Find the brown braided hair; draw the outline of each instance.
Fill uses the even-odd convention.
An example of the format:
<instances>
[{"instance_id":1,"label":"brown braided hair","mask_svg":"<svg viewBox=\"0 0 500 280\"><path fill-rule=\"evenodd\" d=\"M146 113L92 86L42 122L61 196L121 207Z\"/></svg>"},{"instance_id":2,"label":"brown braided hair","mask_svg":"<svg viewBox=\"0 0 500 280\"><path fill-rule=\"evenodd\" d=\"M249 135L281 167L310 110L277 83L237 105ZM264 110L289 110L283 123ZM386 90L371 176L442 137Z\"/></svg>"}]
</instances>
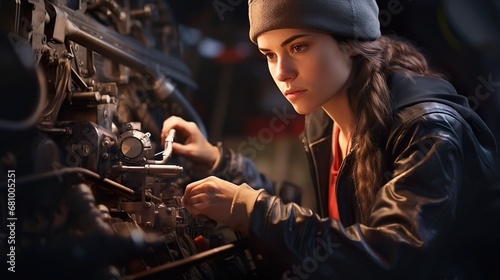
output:
<instances>
[{"instance_id":1,"label":"brown braided hair","mask_svg":"<svg viewBox=\"0 0 500 280\"><path fill-rule=\"evenodd\" d=\"M384 182L383 174L383 153L388 134L393 123L390 95L386 79L389 73L395 71L402 72L408 76L412 72L421 75L444 77L439 73L430 69L426 58L415 46L401 38L395 37L383 36L374 41L362 41L354 39L336 38L342 44L347 44L353 62L350 80L351 86L348 90L349 104L353 113L357 117L353 137L353 141L357 147L355 151L356 163L355 170L356 190L363 217L370 212L374 200L375 194Z\"/></svg>"}]
</instances>

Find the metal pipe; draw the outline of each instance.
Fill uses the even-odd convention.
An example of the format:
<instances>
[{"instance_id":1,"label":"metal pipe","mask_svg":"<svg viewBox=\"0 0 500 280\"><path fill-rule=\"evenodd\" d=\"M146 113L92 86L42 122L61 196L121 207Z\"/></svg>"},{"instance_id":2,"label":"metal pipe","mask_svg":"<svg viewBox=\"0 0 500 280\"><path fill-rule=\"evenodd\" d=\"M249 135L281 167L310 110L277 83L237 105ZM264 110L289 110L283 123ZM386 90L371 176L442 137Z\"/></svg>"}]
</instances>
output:
<instances>
[{"instance_id":1,"label":"metal pipe","mask_svg":"<svg viewBox=\"0 0 500 280\"><path fill-rule=\"evenodd\" d=\"M158 81L165 77L163 73L167 76L193 87L197 87L190 77L190 71L186 64L176 57L168 57L163 53L157 49L147 48L141 43L131 37L120 34L113 30L103 26L96 21L84 15L74 11L66 7L51 3L46 7L54 11L54 17L52 21L64 24L64 34L57 34L57 40L69 39L108 58L118 61L122 64L131 68L138 72L149 75L153 80Z\"/></svg>"},{"instance_id":2,"label":"metal pipe","mask_svg":"<svg viewBox=\"0 0 500 280\"><path fill-rule=\"evenodd\" d=\"M155 164L162 165L166 164L172 153L172 147L175 135L175 129L171 129L168 134L165 140L165 145L164 149L162 153L162 160L148 160L147 163L151 164Z\"/></svg>"},{"instance_id":3,"label":"metal pipe","mask_svg":"<svg viewBox=\"0 0 500 280\"><path fill-rule=\"evenodd\" d=\"M129 172L139 172L147 174L151 174L167 176L168 177L175 176L179 174L183 171L183 167L174 165L155 165L147 164L143 166L132 166L116 165L112 167L120 171Z\"/></svg>"},{"instance_id":4,"label":"metal pipe","mask_svg":"<svg viewBox=\"0 0 500 280\"><path fill-rule=\"evenodd\" d=\"M131 200L141 200L141 194L123 185L108 178L103 178L98 174L87 169L79 167L66 167L53 171L31 175L15 179L18 185L32 184L34 186L40 186L39 182L42 181L57 180L58 185L68 181L72 183L80 183L85 181L89 181L96 184L99 187L118 194ZM154 202L161 203L161 199L150 194L147 198ZM7 184L0 186L0 189L7 187Z\"/></svg>"}]
</instances>

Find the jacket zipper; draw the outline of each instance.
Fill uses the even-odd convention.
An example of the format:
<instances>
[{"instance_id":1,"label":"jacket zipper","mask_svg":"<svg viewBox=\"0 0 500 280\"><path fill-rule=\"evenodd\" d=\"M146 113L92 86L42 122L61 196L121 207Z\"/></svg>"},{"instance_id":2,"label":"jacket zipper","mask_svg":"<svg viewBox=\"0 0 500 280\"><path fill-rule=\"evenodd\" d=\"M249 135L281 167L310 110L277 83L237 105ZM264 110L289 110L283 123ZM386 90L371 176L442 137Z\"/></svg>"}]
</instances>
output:
<instances>
[{"instance_id":1,"label":"jacket zipper","mask_svg":"<svg viewBox=\"0 0 500 280\"><path fill-rule=\"evenodd\" d=\"M336 185L335 194L338 199L337 193L338 195L339 178L343 175L343 171L345 168L346 162L351 159L354 148L355 150L355 145L353 145L353 146L349 151L344 159L341 163L341 165L339 169L339 173L336 179ZM359 198L355 174L354 175L355 169L353 166L353 170L352 179L354 183L354 193L358 210L360 212L362 224L366 221L365 218L364 214L362 210Z\"/></svg>"},{"instance_id":2,"label":"jacket zipper","mask_svg":"<svg viewBox=\"0 0 500 280\"><path fill-rule=\"evenodd\" d=\"M322 191L319 183L318 172L317 173L318 167L316 162L314 159L314 155L312 147L310 146L310 142L308 141L307 136L304 135L303 139L302 137L302 141L308 160L310 165L310 169L314 171L315 182L314 184L316 191L317 196L318 208L319 213L323 216L326 216L326 213L324 213L324 208L321 197Z\"/></svg>"}]
</instances>

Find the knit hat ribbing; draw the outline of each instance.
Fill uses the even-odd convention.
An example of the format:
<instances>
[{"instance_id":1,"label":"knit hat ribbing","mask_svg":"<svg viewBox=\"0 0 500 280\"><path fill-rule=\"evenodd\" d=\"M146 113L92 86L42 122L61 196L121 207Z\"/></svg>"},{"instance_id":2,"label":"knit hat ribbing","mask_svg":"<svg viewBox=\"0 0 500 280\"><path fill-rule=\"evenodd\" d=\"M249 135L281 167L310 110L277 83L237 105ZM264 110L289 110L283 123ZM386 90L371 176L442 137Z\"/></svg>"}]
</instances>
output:
<instances>
[{"instance_id":1,"label":"knit hat ribbing","mask_svg":"<svg viewBox=\"0 0 500 280\"><path fill-rule=\"evenodd\" d=\"M374 40L380 37L380 24L378 18L378 7L375 0L262 0L249 0L249 21L250 25L249 36L252 41L256 44L257 37L261 34L270 30L286 28L296 28L309 29L327 32L338 36L368 40Z\"/></svg>"}]
</instances>

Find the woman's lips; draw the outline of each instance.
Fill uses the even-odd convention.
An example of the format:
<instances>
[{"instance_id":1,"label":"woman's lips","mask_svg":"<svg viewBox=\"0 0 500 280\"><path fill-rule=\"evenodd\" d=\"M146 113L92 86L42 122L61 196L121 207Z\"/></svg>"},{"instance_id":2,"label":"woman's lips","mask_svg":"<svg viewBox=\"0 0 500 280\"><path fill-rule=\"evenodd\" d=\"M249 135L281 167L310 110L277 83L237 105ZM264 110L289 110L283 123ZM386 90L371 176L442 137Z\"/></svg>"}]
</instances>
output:
<instances>
[{"instance_id":1,"label":"woman's lips","mask_svg":"<svg viewBox=\"0 0 500 280\"><path fill-rule=\"evenodd\" d=\"M304 89L289 89L284 92L285 97L289 100L291 101L299 98L307 91Z\"/></svg>"}]
</instances>

